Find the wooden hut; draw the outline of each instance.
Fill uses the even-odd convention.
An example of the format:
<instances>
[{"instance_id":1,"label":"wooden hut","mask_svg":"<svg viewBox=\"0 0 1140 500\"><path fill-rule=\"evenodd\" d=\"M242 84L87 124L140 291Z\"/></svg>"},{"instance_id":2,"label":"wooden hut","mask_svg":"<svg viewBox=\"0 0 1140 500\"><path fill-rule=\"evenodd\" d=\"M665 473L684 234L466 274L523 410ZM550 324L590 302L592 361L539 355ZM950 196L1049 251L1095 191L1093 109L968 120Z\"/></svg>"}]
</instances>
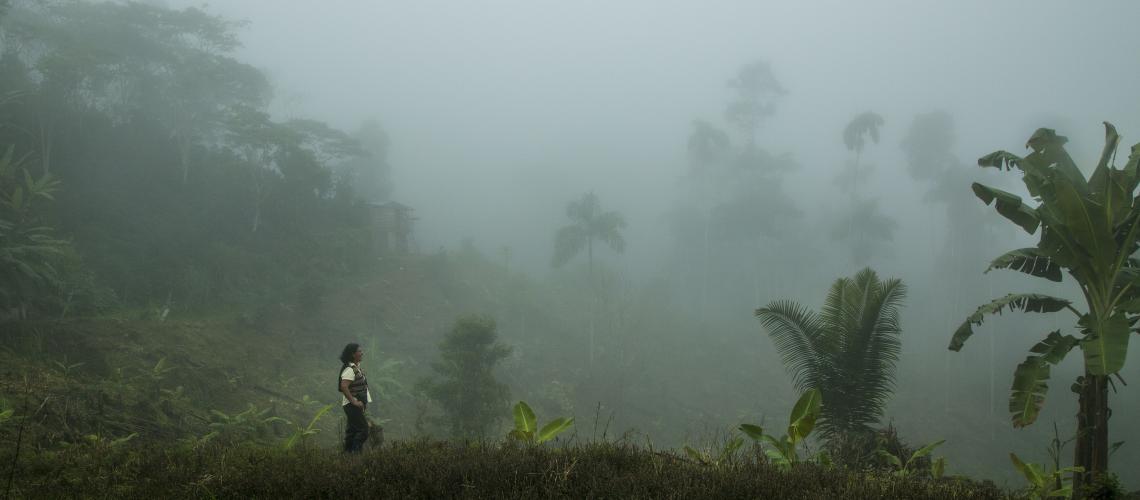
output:
<instances>
[{"instance_id":1,"label":"wooden hut","mask_svg":"<svg viewBox=\"0 0 1140 500\"><path fill-rule=\"evenodd\" d=\"M371 202L367 204L370 214L371 224L374 229L374 247L380 255L408 254L414 250L413 227L415 219L412 208L394 201L381 203Z\"/></svg>"}]
</instances>

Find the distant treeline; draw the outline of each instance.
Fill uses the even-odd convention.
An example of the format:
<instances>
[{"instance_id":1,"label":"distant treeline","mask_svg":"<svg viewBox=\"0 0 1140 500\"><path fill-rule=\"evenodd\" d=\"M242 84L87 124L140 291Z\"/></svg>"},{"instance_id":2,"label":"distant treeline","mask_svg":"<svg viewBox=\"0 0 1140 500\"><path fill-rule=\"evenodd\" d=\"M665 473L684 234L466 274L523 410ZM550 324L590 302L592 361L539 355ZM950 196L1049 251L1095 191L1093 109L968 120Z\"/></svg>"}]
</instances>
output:
<instances>
[{"instance_id":1,"label":"distant treeline","mask_svg":"<svg viewBox=\"0 0 1140 500\"><path fill-rule=\"evenodd\" d=\"M0 3L0 148L3 205L0 209L1 315L66 315L115 306L176 306L189 308L266 299L277 293L309 294L323 279L359 266L370 252L361 200L382 200L389 192L386 140L377 123L367 123L352 134L308 118L277 121L268 113L273 90L263 72L234 58L240 24L196 9L172 10L147 4L16 0Z\"/></svg>"}]
</instances>

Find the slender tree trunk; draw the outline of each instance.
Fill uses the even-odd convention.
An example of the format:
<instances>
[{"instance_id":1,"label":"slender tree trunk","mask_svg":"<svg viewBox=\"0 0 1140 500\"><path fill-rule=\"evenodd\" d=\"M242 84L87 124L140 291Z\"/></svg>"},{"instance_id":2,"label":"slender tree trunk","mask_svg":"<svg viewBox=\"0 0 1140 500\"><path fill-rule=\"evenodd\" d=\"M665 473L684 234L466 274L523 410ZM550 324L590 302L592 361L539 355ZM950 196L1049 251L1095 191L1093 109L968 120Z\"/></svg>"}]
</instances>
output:
<instances>
[{"instance_id":1,"label":"slender tree trunk","mask_svg":"<svg viewBox=\"0 0 1140 500\"><path fill-rule=\"evenodd\" d=\"M179 142L180 165L182 170L182 183L184 187L187 184L190 165L190 160L189 162L191 144L189 139L180 137Z\"/></svg>"},{"instance_id":2,"label":"slender tree trunk","mask_svg":"<svg viewBox=\"0 0 1140 500\"><path fill-rule=\"evenodd\" d=\"M591 309L590 313L588 357L589 365L592 367L594 359L594 347L596 324L597 300L598 292L593 273L593 238L588 236L587 240L588 262L588 278L590 283L591 295Z\"/></svg>"},{"instance_id":3,"label":"slender tree trunk","mask_svg":"<svg viewBox=\"0 0 1140 500\"><path fill-rule=\"evenodd\" d=\"M591 282L591 286L593 286L593 244L592 246L593 238L589 236L587 240L588 262L588 269L589 277Z\"/></svg>"},{"instance_id":4,"label":"slender tree trunk","mask_svg":"<svg viewBox=\"0 0 1140 500\"><path fill-rule=\"evenodd\" d=\"M706 211L704 223L703 259L702 266L699 318L702 326L706 318L706 311L708 291L709 257L709 239L711 220L711 208Z\"/></svg>"},{"instance_id":5,"label":"slender tree trunk","mask_svg":"<svg viewBox=\"0 0 1140 500\"><path fill-rule=\"evenodd\" d=\"M1108 472L1108 376L1095 376L1086 372L1080 383L1078 425L1075 450L1074 465L1084 468L1085 473L1074 473L1073 490L1073 498L1077 499L1082 498L1081 490L1096 476Z\"/></svg>"},{"instance_id":6,"label":"slender tree trunk","mask_svg":"<svg viewBox=\"0 0 1140 500\"><path fill-rule=\"evenodd\" d=\"M251 232L256 233L259 227L261 219L261 208L260 197L259 195L254 208L254 213L252 217L251 226Z\"/></svg>"},{"instance_id":7,"label":"slender tree trunk","mask_svg":"<svg viewBox=\"0 0 1140 500\"><path fill-rule=\"evenodd\" d=\"M594 359L594 347L596 323L595 319L596 313L596 298L591 299L591 309L589 329L589 347L588 357L589 365L592 367Z\"/></svg>"}]
</instances>

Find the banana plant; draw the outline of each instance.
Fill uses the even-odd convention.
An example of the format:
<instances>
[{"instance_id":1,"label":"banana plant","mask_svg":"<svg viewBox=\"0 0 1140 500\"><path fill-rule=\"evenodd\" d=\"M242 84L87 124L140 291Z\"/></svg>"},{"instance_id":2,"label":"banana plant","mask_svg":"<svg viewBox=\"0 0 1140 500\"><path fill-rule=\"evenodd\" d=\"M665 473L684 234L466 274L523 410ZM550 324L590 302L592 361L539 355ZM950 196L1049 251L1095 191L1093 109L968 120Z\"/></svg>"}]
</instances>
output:
<instances>
[{"instance_id":1,"label":"banana plant","mask_svg":"<svg viewBox=\"0 0 1140 500\"><path fill-rule=\"evenodd\" d=\"M1083 467L1068 467L1054 470L1050 473L1045 473L1043 466L1035 463L1024 463L1015 453L1010 453L1010 460L1028 482L1028 493L1030 498L1038 499L1055 498L1066 498L1072 495L1073 487L1063 478L1066 473L1078 473L1083 472Z\"/></svg>"},{"instance_id":2,"label":"banana plant","mask_svg":"<svg viewBox=\"0 0 1140 500\"><path fill-rule=\"evenodd\" d=\"M801 396L795 405L789 417L789 423L786 434L779 438L765 433L762 427L751 424L741 424L738 429L757 443L767 443L770 447L764 449L765 455L778 467L784 470L790 469L792 465L800 461L797 451L796 446L803 443L815 427L815 423L821 413L822 403L821 392L817 389L810 389ZM816 457L825 462L829 462L829 458L825 455Z\"/></svg>"},{"instance_id":3,"label":"banana plant","mask_svg":"<svg viewBox=\"0 0 1140 500\"><path fill-rule=\"evenodd\" d=\"M63 356L63 361L53 361L55 367L59 369L62 374L66 377L70 377L73 371L82 366L85 365L85 362L69 363L66 355Z\"/></svg>"},{"instance_id":4,"label":"banana plant","mask_svg":"<svg viewBox=\"0 0 1140 500\"><path fill-rule=\"evenodd\" d=\"M1140 203L1136 203L1136 191L1140 181L1140 144L1132 145L1130 157L1122 168L1115 167L1116 151L1121 139L1114 126L1105 121L1105 143L1091 176L1087 180L1063 146L1068 140L1051 129L1038 129L1025 146L1033 151L1023 158L1001 150L978 159L979 166L1018 171L1035 205L1014 194L978 183L971 185L975 194L987 205L1031 235L1041 228L1036 246L1013 250L993 260L986 271L1005 268L1059 283L1067 273L1079 287L1086 307L1082 311L1064 298L1038 294L1009 294L980 307L955 330L949 348L958 352L987 314L997 314L1007 309L1041 313L1068 310L1076 316L1077 336L1054 331L1030 348L1030 355L1015 369L1009 405L1014 427L1030 426L1037 418L1045 401L1051 368L1061 362L1072 349L1080 347L1084 360L1084 373L1072 388L1079 396L1078 422L1075 464L1083 470L1073 488L1079 489L1086 475L1108 471L1108 386L1124 365L1129 341L1140 311L1140 262L1132 257L1140 248Z\"/></svg>"},{"instance_id":5,"label":"banana plant","mask_svg":"<svg viewBox=\"0 0 1140 500\"><path fill-rule=\"evenodd\" d=\"M907 477L917 472L915 467L918 459L929 455L939 446L945 443L944 439L929 444L913 452L906 462L903 462L901 457L881 447L876 450L876 454L896 468L893 474L899 477ZM945 470L945 457L941 457L931 462L930 474L935 479L941 478Z\"/></svg>"},{"instance_id":6,"label":"banana plant","mask_svg":"<svg viewBox=\"0 0 1140 500\"><path fill-rule=\"evenodd\" d=\"M520 400L513 409L515 428L508 433L508 437L532 445L538 445L553 439L573 425L573 418L560 417L551 421L540 429L537 425L537 419L532 409L525 402Z\"/></svg>"},{"instance_id":7,"label":"banana plant","mask_svg":"<svg viewBox=\"0 0 1140 500\"><path fill-rule=\"evenodd\" d=\"M328 404L319 409L306 426L297 425L297 430L288 438L282 448L287 450L293 448L299 442L304 443L308 437L319 433L322 429L315 427L318 421L333 408L333 404Z\"/></svg>"},{"instance_id":8,"label":"banana plant","mask_svg":"<svg viewBox=\"0 0 1140 500\"><path fill-rule=\"evenodd\" d=\"M54 195L59 187L59 180L45 171L37 177L32 175L29 166L33 159L31 154L17 154L15 145L9 145L0 150L0 309L14 308L25 309L30 303L35 290L49 289L58 285L59 277L51 262L64 251L68 243L53 237L54 228L42 223L43 205L54 201ZM0 97L0 106L15 98L11 94Z\"/></svg>"},{"instance_id":9,"label":"banana plant","mask_svg":"<svg viewBox=\"0 0 1140 500\"><path fill-rule=\"evenodd\" d=\"M61 444L66 447L77 446L108 447L118 447L125 444L139 435L133 432L126 436L118 438L111 438L94 433L83 435L82 440L74 443L66 442Z\"/></svg>"},{"instance_id":10,"label":"banana plant","mask_svg":"<svg viewBox=\"0 0 1140 500\"><path fill-rule=\"evenodd\" d=\"M167 357L163 356L148 372L148 374L151 379L155 381L160 381L164 379L167 374L176 369L174 366L168 366L167 361Z\"/></svg>"},{"instance_id":11,"label":"banana plant","mask_svg":"<svg viewBox=\"0 0 1140 500\"><path fill-rule=\"evenodd\" d=\"M684 452L691 458L704 465L718 466L724 463L731 458L744 442L743 438L738 436L725 443L715 458L708 452L695 449L687 445L683 447Z\"/></svg>"},{"instance_id":12,"label":"banana plant","mask_svg":"<svg viewBox=\"0 0 1140 500\"><path fill-rule=\"evenodd\" d=\"M259 409L254 404L250 403L245 411L229 415L219 410L214 409L210 411L215 420L208 425L218 434L236 436L249 436L274 423L292 424L288 420L275 416L266 416L272 408Z\"/></svg>"}]
</instances>

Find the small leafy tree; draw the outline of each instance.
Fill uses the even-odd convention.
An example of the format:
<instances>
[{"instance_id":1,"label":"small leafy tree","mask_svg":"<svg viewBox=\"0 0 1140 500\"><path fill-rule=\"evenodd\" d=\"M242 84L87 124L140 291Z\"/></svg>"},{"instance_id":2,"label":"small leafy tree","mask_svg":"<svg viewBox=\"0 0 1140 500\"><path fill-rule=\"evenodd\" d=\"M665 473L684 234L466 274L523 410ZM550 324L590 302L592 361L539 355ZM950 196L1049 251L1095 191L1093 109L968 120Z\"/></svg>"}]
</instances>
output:
<instances>
[{"instance_id":1,"label":"small leafy tree","mask_svg":"<svg viewBox=\"0 0 1140 500\"><path fill-rule=\"evenodd\" d=\"M491 317L473 315L459 318L439 346L441 360L431 365L438 376L420 383L427 396L442 406L452 436L462 438L481 438L487 435L493 426L502 418L508 397L508 387L496 379L493 372L496 365L511 354L511 348L497 342L496 323Z\"/></svg>"},{"instance_id":2,"label":"small leafy tree","mask_svg":"<svg viewBox=\"0 0 1140 500\"><path fill-rule=\"evenodd\" d=\"M1033 151L1023 158L1001 150L978 159L979 166L1021 170L1022 181L1037 205L1026 204L1020 196L974 182L973 191L986 205L993 204L999 213L1031 235L1041 228L1036 246L1009 251L993 260L988 269L1009 269L1060 283L1065 272L1078 284L1087 308L1079 311L1069 300L1042 294L1009 294L980 307L955 330L949 348L958 352L987 314L999 313L1006 309L1019 309L1026 312L1055 312L1066 309L1075 314L1079 337L1053 331L1030 349L1031 354L1015 369L1009 405L1014 427L1024 427L1035 422L1045 401L1051 367L1061 362L1072 349L1079 347L1084 356L1084 373L1072 387L1079 396L1078 424L1074 465L1081 470L1075 474L1073 490L1078 492L1091 475L1107 473L1110 448L1108 440L1108 390L1111 377L1123 368L1129 341L1140 310L1140 262L1132 256L1140 249L1140 204L1136 203L1136 191L1140 181L1140 144L1134 145L1126 165L1119 169L1113 164L1120 137L1114 126L1105 121L1106 137L1100 159L1088 180L1063 147L1068 139L1047 128L1038 129L1025 145Z\"/></svg>"},{"instance_id":3,"label":"small leafy tree","mask_svg":"<svg viewBox=\"0 0 1140 500\"><path fill-rule=\"evenodd\" d=\"M870 432L870 426L878 421L893 390L895 367L899 352L901 331L898 308L907 293L904 284L898 278L881 281L872 269L864 269L851 278L839 278L831 287L822 309L818 314L792 301L780 300L756 310L755 314L767 329L781 355L786 368L791 372L796 388L803 391L818 389L827 403L822 410L820 426L821 433L828 439L850 432Z\"/></svg>"}]
</instances>

